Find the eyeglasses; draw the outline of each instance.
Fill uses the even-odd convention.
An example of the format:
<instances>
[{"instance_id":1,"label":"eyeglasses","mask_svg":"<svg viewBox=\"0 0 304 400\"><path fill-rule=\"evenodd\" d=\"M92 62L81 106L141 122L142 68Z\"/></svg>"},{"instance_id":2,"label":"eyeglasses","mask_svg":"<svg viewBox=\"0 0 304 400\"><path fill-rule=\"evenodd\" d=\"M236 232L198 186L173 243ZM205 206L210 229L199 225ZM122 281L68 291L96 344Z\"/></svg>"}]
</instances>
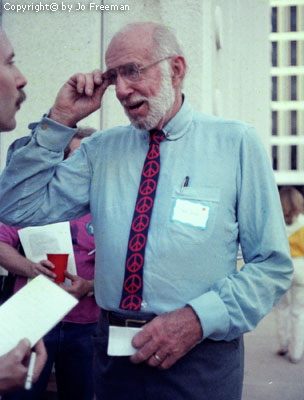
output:
<instances>
[{"instance_id":1,"label":"eyeglasses","mask_svg":"<svg viewBox=\"0 0 304 400\"><path fill-rule=\"evenodd\" d=\"M122 78L126 79L131 82L136 82L140 80L141 78L141 72L152 66L157 64L170 58L172 58L172 56L168 56L170 57L167 57L142 67L137 66L135 63L130 63L111 69L107 71L103 74L103 79L108 81L110 85L114 84L115 85L117 81L117 79L118 73Z\"/></svg>"}]
</instances>

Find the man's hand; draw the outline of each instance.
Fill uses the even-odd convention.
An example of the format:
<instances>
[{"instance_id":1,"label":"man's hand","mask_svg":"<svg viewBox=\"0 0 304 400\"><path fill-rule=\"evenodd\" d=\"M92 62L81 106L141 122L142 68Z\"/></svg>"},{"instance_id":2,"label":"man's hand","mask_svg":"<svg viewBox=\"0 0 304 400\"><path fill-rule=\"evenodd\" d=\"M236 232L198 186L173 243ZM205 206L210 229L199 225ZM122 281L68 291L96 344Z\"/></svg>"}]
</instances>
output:
<instances>
[{"instance_id":1,"label":"man's hand","mask_svg":"<svg viewBox=\"0 0 304 400\"><path fill-rule=\"evenodd\" d=\"M149 323L144 326L142 331L135 335L132 341L132 345L139 350L130 358L132 362L139 363L144 361L151 366L166 369L170 367L179 359L192 349L202 337L203 334L200 322L196 314L190 306L186 306L185 308L166 313L155 318Z\"/></svg>"},{"instance_id":2,"label":"man's hand","mask_svg":"<svg viewBox=\"0 0 304 400\"><path fill-rule=\"evenodd\" d=\"M56 278L56 274L52 271L55 267L50 261L46 260L42 260L38 263L32 263L30 269L29 276L30 278L34 278L39 275L42 274L49 278L53 280Z\"/></svg>"},{"instance_id":3,"label":"man's hand","mask_svg":"<svg viewBox=\"0 0 304 400\"><path fill-rule=\"evenodd\" d=\"M47 358L47 354L46 349L44 345L44 343L42 339L40 339L35 346L33 350L36 352L36 359L34 373L33 378L33 382L35 382L37 381L44 366L46 362Z\"/></svg>"},{"instance_id":4,"label":"man's hand","mask_svg":"<svg viewBox=\"0 0 304 400\"><path fill-rule=\"evenodd\" d=\"M80 277L76 275L73 275L66 271L65 272L65 276L69 279L71 280L72 284L73 285L69 286L60 285L62 288L78 299L82 298L84 296L93 291L94 287L94 281L92 280L87 280Z\"/></svg>"},{"instance_id":5,"label":"man's hand","mask_svg":"<svg viewBox=\"0 0 304 400\"><path fill-rule=\"evenodd\" d=\"M100 108L101 99L108 85L106 81L102 79L102 74L100 70L96 70L91 73L84 74L80 73L74 75L63 85L58 94L55 103L50 112L50 118L60 123L69 127L75 127L77 122L91 114L93 112Z\"/></svg>"},{"instance_id":6,"label":"man's hand","mask_svg":"<svg viewBox=\"0 0 304 400\"><path fill-rule=\"evenodd\" d=\"M31 351L31 346L28 339L22 339L16 347L6 354L0 357L0 395L8 391L9 391L24 387L26 376L27 375L29 359ZM34 383L37 380L45 363L47 358L47 354L42 339L36 345L34 349L37 354L33 379Z\"/></svg>"}]
</instances>

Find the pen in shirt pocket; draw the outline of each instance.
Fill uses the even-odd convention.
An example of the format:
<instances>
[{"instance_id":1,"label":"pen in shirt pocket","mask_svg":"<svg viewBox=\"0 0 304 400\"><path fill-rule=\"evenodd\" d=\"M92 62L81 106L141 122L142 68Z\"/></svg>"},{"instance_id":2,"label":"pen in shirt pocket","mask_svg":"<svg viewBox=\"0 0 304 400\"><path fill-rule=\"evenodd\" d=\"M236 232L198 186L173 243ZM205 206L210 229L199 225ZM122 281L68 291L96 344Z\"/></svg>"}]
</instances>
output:
<instances>
[{"instance_id":1,"label":"pen in shirt pocket","mask_svg":"<svg viewBox=\"0 0 304 400\"><path fill-rule=\"evenodd\" d=\"M186 176L184 179L181 189L182 192L183 188L188 187L189 183L189 176Z\"/></svg>"}]
</instances>

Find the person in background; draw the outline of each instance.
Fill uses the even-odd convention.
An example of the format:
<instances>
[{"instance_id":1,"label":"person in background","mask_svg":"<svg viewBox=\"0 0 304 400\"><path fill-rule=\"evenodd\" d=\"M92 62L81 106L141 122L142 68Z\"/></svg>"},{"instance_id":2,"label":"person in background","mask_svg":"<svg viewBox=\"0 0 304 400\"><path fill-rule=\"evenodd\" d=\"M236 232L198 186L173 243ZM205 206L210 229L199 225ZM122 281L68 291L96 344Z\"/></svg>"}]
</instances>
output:
<instances>
[{"instance_id":1,"label":"person in background","mask_svg":"<svg viewBox=\"0 0 304 400\"><path fill-rule=\"evenodd\" d=\"M42 399L47 387L53 364L55 365L58 398L64 400L68 399L79 400L88 400L93 399L94 391L92 366L93 352L91 337L96 327L96 323L99 317L99 308L96 303L93 295L94 289L93 283L95 255L94 251L95 247L90 213L78 219L70 221L70 225L77 272L77 276L66 273L67 277L72 280L72 286L62 287L67 291L79 299L79 304L56 326L45 336L44 340L48 355L48 360L39 378L30 391L20 391L4 395L2 399L9 400L25 399L38 400ZM26 282L28 278L33 278L39 274L43 274L51 278L55 277L52 271L53 264L46 259L36 264L22 255L15 249L19 246L18 228L1 225L0 230L0 264L9 271L18 275L16 281L15 290L19 290ZM66 160L80 146L82 139L91 135L95 130L91 128L79 128L64 152Z\"/></svg>"},{"instance_id":2,"label":"person in background","mask_svg":"<svg viewBox=\"0 0 304 400\"><path fill-rule=\"evenodd\" d=\"M293 363L297 363L301 360L304 349L304 213L304 197L297 189L291 186L285 186L280 189L280 196L286 227L294 268L294 272L291 287L281 299L274 309L276 318L279 347L277 354L281 356L288 354L289 360Z\"/></svg>"},{"instance_id":3,"label":"person in background","mask_svg":"<svg viewBox=\"0 0 304 400\"><path fill-rule=\"evenodd\" d=\"M256 131L245 123L211 116L193 110L182 90L186 69L186 60L174 35L168 27L151 22L129 24L112 37L105 56L107 71L73 75L63 86L49 114L39 122L25 146L18 140L9 149L7 166L0 180L0 189L5 193L6 202L0 200L0 218L7 224L18 226L41 224L64 220L91 212L96 246L95 295L102 312L94 338L94 369L97 400L173 399L178 400L240 400L242 395L244 355L242 334L253 329L287 290L291 281L292 267L279 197L270 162ZM61 162L63 149L75 132L77 122L100 107L101 98L109 85L114 85L117 96L132 125L116 127L95 134L84 142L69 160ZM121 332L118 346L125 337L129 326L143 328L125 344L132 344L135 352L129 357L109 355L107 349L113 330ZM240 243L245 263L241 271L237 271L236 259ZM22 168L26 159L27 168Z\"/></svg>"},{"instance_id":4,"label":"person in background","mask_svg":"<svg viewBox=\"0 0 304 400\"><path fill-rule=\"evenodd\" d=\"M21 108L21 103L25 100L26 96L23 89L27 83L25 78L14 63L14 53L13 48L4 31L0 27L0 132L9 131L13 130L16 126L15 114ZM23 339L16 347L6 354L0 357L0 396L7 391L24 386L28 367L29 357L31 345L27 339ZM40 340L34 348L37 354L33 381L36 381L46 361L47 357L46 351L42 340Z\"/></svg>"}]
</instances>

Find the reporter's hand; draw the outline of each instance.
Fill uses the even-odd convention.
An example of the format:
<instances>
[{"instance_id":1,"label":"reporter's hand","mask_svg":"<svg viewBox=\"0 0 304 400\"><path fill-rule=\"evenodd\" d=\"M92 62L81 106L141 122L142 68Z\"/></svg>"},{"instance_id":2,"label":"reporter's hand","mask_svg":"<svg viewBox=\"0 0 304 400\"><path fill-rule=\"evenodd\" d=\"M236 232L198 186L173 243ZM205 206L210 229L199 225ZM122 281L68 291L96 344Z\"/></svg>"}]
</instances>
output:
<instances>
[{"instance_id":1,"label":"reporter's hand","mask_svg":"<svg viewBox=\"0 0 304 400\"><path fill-rule=\"evenodd\" d=\"M29 275L30 278L34 278L39 275L42 274L49 278L53 280L56 278L56 274L53 272L51 271L55 269L55 265L48 260L42 260L38 263L32 263L31 268Z\"/></svg>"},{"instance_id":2,"label":"reporter's hand","mask_svg":"<svg viewBox=\"0 0 304 400\"><path fill-rule=\"evenodd\" d=\"M170 367L179 359L191 350L196 345L203 335L200 322L196 314L190 306L186 306L185 308L166 313L155 318L150 322L146 324L140 332L135 335L132 341L132 345L139 350L130 358L133 363L139 363L144 362L153 367L157 367L161 369L166 369Z\"/></svg>"},{"instance_id":3,"label":"reporter's hand","mask_svg":"<svg viewBox=\"0 0 304 400\"><path fill-rule=\"evenodd\" d=\"M78 299L79 299L86 295L93 290L93 280L87 280L80 277L76 275L73 275L66 271L65 270L65 275L67 278L71 280L72 285L70 286L65 286L61 284L60 286L69 293Z\"/></svg>"},{"instance_id":4,"label":"reporter's hand","mask_svg":"<svg viewBox=\"0 0 304 400\"><path fill-rule=\"evenodd\" d=\"M78 73L72 76L63 86L58 93L55 103L50 112L50 118L64 125L71 127L75 127L77 122L91 114L93 112L100 108L102 97L108 85L108 83L102 79L102 74L100 70L95 70L91 73Z\"/></svg>"},{"instance_id":5,"label":"reporter's hand","mask_svg":"<svg viewBox=\"0 0 304 400\"><path fill-rule=\"evenodd\" d=\"M33 350L36 352L36 359L34 373L33 378L33 382L35 382L37 381L44 366L46 362L47 358L47 354L46 349L44 343L42 339L40 339L35 346Z\"/></svg>"},{"instance_id":6,"label":"reporter's hand","mask_svg":"<svg viewBox=\"0 0 304 400\"><path fill-rule=\"evenodd\" d=\"M8 391L15 390L15 389L24 387L26 376L27 374L29 358L31 350L31 345L28 339L24 339L19 342L17 346L9 352L4 355L0 357L0 395Z\"/></svg>"}]
</instances>

